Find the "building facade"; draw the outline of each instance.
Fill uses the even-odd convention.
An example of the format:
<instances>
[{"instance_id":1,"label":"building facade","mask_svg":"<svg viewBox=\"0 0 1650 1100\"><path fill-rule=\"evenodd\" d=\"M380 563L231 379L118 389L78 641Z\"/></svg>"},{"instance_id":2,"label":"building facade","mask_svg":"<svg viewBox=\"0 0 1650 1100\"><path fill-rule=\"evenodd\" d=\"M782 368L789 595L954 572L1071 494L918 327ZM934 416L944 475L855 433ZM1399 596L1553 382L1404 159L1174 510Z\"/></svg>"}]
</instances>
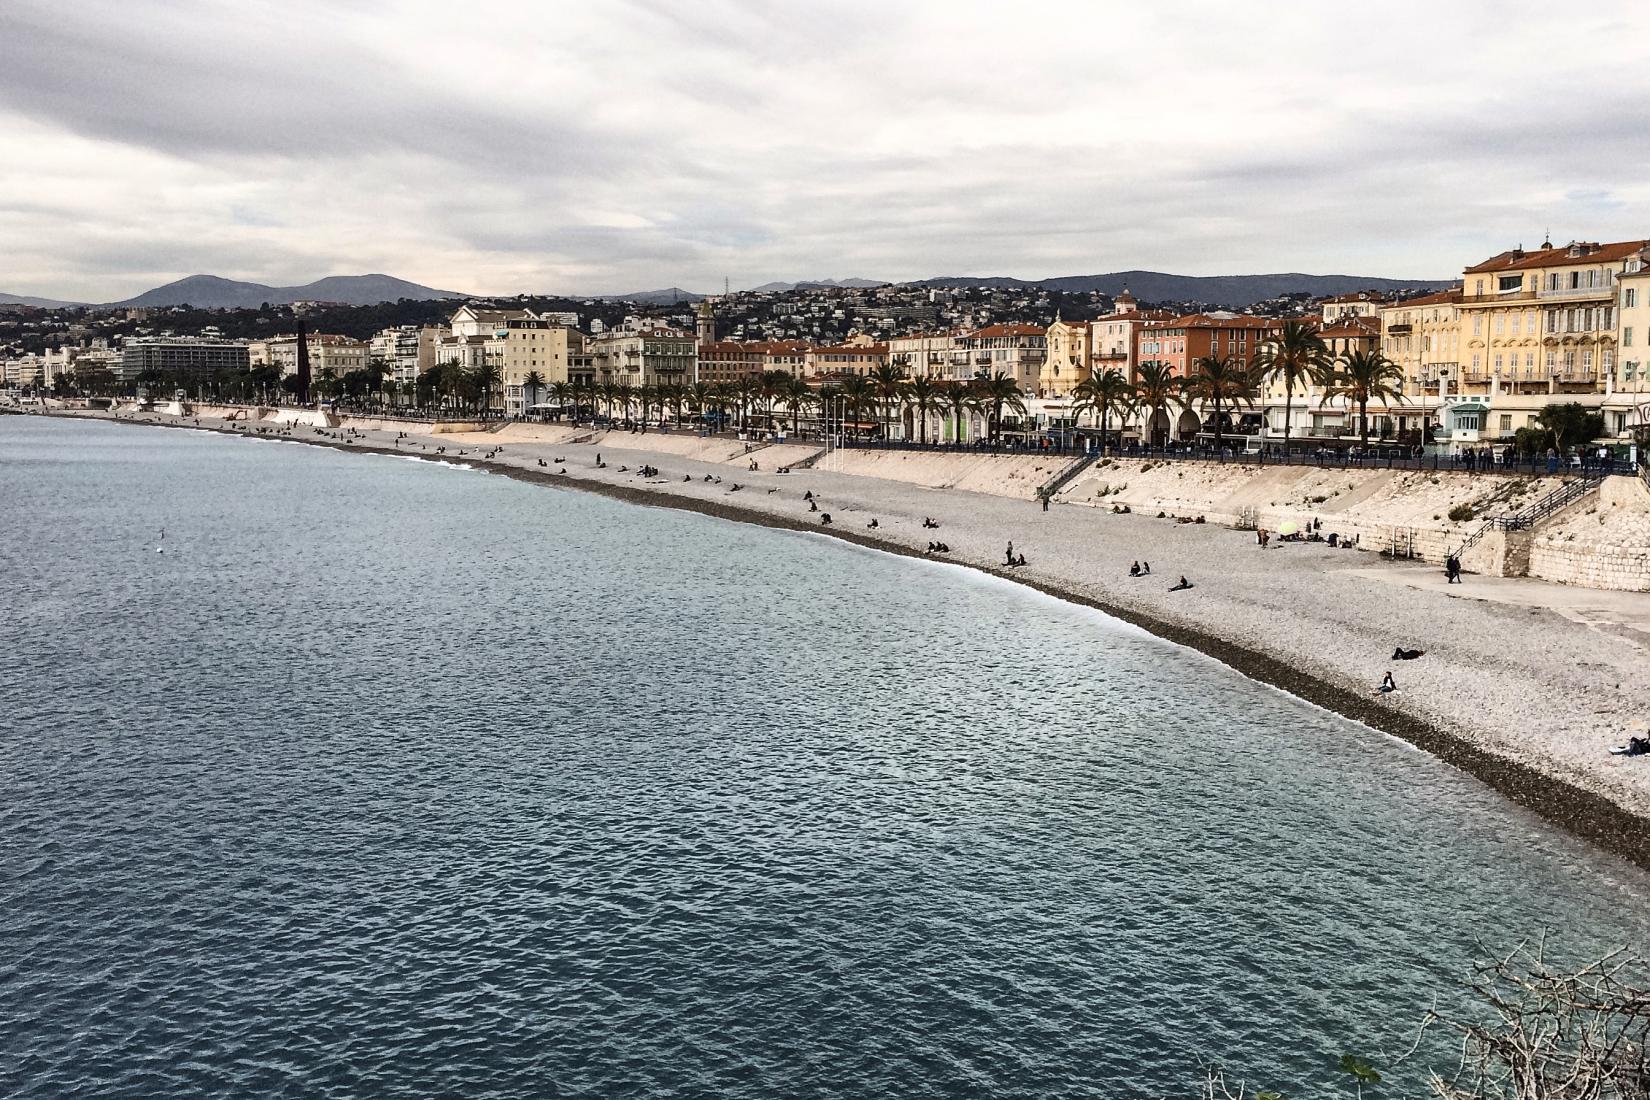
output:
<instances>
[{"instance_id":1,"label":"building facade","mask_svg":"<svg viewBox=\"0 0 1650 1100\"><path fill-rule=\"evenodd\" d=\"M1061 398L1068 396L1084 380L1089 377L1093 366L1093 326L1088 321L1066 321L1057 317L1046 331L1046 353L1036 388L1038 397Z\"/></svg>"},{"instance_id":2,"label":"building facade","mask_svg":"<svg viewBox=\"0 0 1650 1100\"><path fill-rule=\"evenodd\" d=\"M639 330L615 329L593 338L589 344L595 382L630 386L691 385L696 379L697 343L694 335L667 326Z\"/></svg>"},{"instance_id":3,"label":"building facade","mask_svg":"<svg viewBox=\"0 0 1650 1100\"><path fill-rule=\"evenodd\" d=\"M141 374L151 370L196 377L223 372L244 372L250 368L249 347L245 342L184 337L132 337L123 344L117 378L122 383L134 382Z\"/></svg>"}]
</instances>

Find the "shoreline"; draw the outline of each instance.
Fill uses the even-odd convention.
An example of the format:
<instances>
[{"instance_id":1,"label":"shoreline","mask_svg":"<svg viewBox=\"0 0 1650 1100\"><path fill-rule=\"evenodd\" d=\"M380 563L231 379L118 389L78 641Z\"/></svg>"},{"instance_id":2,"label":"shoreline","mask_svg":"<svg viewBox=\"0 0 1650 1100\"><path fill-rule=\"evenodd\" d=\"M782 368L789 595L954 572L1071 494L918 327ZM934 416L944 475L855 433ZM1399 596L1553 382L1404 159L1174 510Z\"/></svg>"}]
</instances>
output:
<instances>
[{"instance_id":1,"label":"shoreline","mask_svg":"<svg viewBox=\"0 0 1650 1100\"><path fill-rule=\"evenodd\" d=\"M1075 586L953 557L936 558L897 541L837 526L825 527L748 506L690 496L665 486L641 488L466 455L461 461L475 469L536 485L571 488L632 504L686 511L739 523L823 535L866 548L927 561L938 560L1022 585L1065 602L1093 609L1173 643L1196 650L1247 677L1406 742L1486 784L1513 803L1605 851L1650 871L1650 817L1534 764L1513 759L1425 717L1378 704L1378 696L1355 691L1299 667L1285 655L1270 653L1200 625L1191 625L1078 590ZM355 453L456 462L452 457L415 454L406 449L293 434L279 440ZM189 422L47 413L60 418L166 428L183 428L239 438L261 438L233 429Z\"/></svg>"}]
</instances>

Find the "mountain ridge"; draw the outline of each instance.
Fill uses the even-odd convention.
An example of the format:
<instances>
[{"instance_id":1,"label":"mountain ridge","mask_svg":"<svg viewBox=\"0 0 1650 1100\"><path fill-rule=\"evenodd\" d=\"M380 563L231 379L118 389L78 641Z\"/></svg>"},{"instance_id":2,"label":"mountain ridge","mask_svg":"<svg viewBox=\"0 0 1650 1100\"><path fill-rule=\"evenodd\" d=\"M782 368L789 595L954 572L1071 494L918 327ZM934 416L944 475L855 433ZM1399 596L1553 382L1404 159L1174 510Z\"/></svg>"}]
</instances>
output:
<instances>
[{"instance_id":1,"label":"mountain ridge","mask_svg":"<svg viewBox=\"0 0 1650 1100\"><path fill-rule=\"evenodd\" d=\"M106 303L109 308L135 308L189 305L198 308L257 308L263 304L286 305L299 301L324 301L360 306L391 302L404 298L423 300L442 298L462 299L470 296L457 292L439 290L379 273L359 275L333 275L295 286L276 286L203 274L188 276L121 301Z\"/></svg>"}]
</instances>

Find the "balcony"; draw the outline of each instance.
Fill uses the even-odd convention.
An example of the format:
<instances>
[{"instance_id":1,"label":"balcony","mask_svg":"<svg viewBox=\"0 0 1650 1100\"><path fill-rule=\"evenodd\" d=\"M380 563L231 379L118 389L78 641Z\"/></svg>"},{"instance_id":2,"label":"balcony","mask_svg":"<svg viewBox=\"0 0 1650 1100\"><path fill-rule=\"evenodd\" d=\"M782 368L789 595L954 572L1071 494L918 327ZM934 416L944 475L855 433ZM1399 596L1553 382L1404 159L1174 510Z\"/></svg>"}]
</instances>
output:
<instances>
[{"instance_id":1,"label":"balcony","mask_svg":"<svg viewBox=\"0 0 1650 1100\"><path fill-rule=\"evenodd\" d=\"M1536 293L1542 301L1571 301L1593 299L1609 301L1614 299L1617 288L1613 282L1604 286L1549 289L1543 288Z\"/></svg>"},{"instance_id":2,"label":"balcony","mask_svg":"<svg viewBox=\"0 0 1650 1100\"><path fill-rule=\"evenodd\" d=\"M1388 335L1397 336L1405 336L1411 334L1413 330L1413 324L1395 324L1388 327L1386 331Z\"/></svg>"},{"instance_id":3,"label":"balcony","mask_svg":"<svg viewBox=\"0 0 1650 1100\"><path fill-rule=\"evenodd\" d=\"M1500 293L1474 294L1464 295L1460 302L1464 305L1478 305L1506 303L1537 300L1537 291L1519 290Z\"/></svg>"}]
</instances>

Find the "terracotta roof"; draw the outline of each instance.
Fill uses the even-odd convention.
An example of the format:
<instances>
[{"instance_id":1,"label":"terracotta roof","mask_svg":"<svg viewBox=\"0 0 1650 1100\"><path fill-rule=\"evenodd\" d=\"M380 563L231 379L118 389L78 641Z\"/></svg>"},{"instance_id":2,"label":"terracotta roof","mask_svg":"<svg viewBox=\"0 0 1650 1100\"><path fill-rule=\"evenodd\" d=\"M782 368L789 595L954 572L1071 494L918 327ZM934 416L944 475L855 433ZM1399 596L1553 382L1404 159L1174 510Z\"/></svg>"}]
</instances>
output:
<instances>
[{"instance_id":1,"label":"terracotta roof","mask_svg":"<svg viewBox=\"0 0 1650 1100\"><path fill-rule=\"evenodd\" d=\"M1280 328L1283 322L1279 319L1243 315L1230 317L1215 317L1205 314L1194 314L1173 317L1166 320L1148 323L1145 327L1149 329L1176 328L1217 328L1271 330Z\"/></svg>"},{"instance_id":2,"label":"terracotta roof","mask_svg":"<svg viewBox=\"0 0 1650 1100\"><path fill-rule=\"evenodd\" d=\"M1573 242L1569 245L1531 251L1516 249L1503 252L1465 270L1466 274L1520 270L1598 262L1608 262L1626 259L1642 249L1650 246L1650 240L1635 240L1602 244L1585 242ZM1587 249L1579 255L1572 255L1572 249Z\"/></svg>"},{"instance_id":3,"label":"terracotta roof","mask_svg":"<svg viewBox=\"0 0 1650 1100\"><path fill-rule=\"evenodd\" d=\"M1388 310L1460 302L1463 292L1462 286L1455 286L1443 291L1390 303L1384 306L1382 310Z\"/></svg>"},{"instance_id":4,"label":"terracotta roof","mask_svg":"<svg viewBox=\"0 0 1650 1100\"><path fill-rule=\"evenodd\" d=\"M1027 324L993 324L977 330L970 335L977 337L988 337L1034 335L1041 336L1046 334L1046 328Z\"/></svg>"}]
</instances>

